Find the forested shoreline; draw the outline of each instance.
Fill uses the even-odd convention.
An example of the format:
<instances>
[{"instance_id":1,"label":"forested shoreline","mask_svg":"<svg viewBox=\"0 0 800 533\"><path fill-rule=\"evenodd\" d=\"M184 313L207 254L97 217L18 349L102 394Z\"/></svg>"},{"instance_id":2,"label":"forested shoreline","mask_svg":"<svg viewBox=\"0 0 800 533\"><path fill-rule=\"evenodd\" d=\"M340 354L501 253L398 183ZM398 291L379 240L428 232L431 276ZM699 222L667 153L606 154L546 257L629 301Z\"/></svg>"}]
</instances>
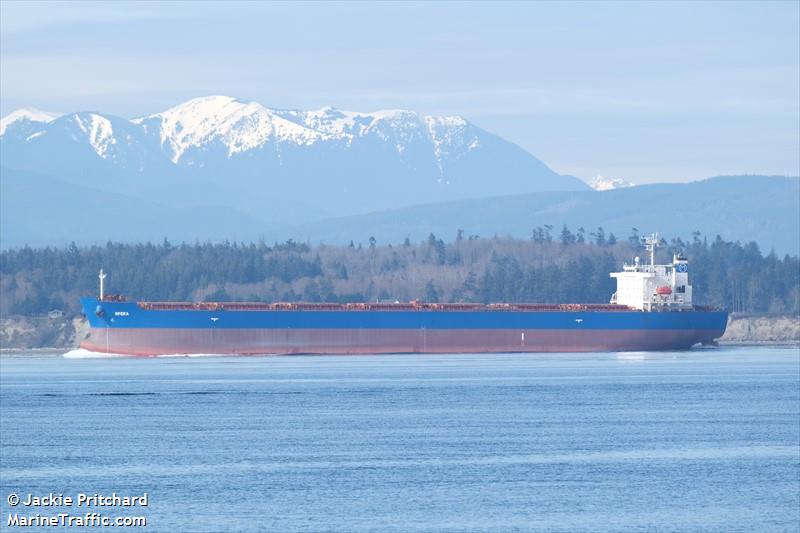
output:
<instances>
[{"instance_id":1,"label":"forested shoreline","mask_svg":"<svg viewBox=\"0 0 800 533\"><path fill-rule=\"evenodd\" d=\"M0 251L0 315L38 316L58 309L68 317L79 314L79 297L97 294L97 272L102 267L108 274L106 291L135 299L165 301L271 301L348 302L365 301L540 302L607 302L616 287L609 274L637 255L643 256L637 229L624 238L604 234L602 227L591 231L536 227L528 240L505 237L483 238L460 231L448 242L432 233L424 242L380 243L370 237L347 246L315 245L293 241L269 245L265 243L163 243L126 244L109 242L105 246L25 248ZM688 254L696 303L723 307L734 312L800 314L800 262L797 257L763 254L756 243L728 242L718 235L711 239L696 232L689 243L678 239L664 240L657 259L668 262L675 251Z\"/></svg>"}]
</instances>

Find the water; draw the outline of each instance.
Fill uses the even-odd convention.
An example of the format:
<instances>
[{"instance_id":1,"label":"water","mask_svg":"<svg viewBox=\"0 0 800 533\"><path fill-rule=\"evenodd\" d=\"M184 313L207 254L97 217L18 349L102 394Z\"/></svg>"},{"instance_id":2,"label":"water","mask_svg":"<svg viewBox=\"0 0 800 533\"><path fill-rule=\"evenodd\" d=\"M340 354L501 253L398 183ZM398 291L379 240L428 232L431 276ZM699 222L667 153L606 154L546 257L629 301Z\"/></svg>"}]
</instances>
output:
<instances>
[{"instance_id":1,"label":"water","mask_svg":"<svg viewBox=\"0 0 800 533\"><path fill-rule=\"evenodd\" d=\"M149 494L148 506L135 509L98 508L103 515L145 515L148 527L122 529L166 532L277 531L798 531L800 520L800 356L797 349L757 347L647 354L394 356L233 358L85 359L6 354L0 360L1 530L37 530L33 528L7 528L7 494L90 493ZM37 511L55 515L64 508Z\"/></svg>"}]
</instances>

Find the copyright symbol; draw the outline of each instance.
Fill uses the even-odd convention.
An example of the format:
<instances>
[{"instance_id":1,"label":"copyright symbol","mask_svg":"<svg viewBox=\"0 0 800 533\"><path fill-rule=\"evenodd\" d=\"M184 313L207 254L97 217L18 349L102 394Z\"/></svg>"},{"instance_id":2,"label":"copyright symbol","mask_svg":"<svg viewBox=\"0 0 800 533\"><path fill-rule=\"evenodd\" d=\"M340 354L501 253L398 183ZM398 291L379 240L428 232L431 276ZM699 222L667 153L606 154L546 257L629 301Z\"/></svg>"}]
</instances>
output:
<instances>
[{"instance_id":1,"label":"copyright symbol","mask_svg":"<svg viewBox=\"0 0 800 533\"><path fill-rule=\"evenodd\" d=\"M12 507L18 505L18 504L20 500L18 495L14 493L11 493L7 498L8 503L9 503Z\"/></svg>"}]
</instances>

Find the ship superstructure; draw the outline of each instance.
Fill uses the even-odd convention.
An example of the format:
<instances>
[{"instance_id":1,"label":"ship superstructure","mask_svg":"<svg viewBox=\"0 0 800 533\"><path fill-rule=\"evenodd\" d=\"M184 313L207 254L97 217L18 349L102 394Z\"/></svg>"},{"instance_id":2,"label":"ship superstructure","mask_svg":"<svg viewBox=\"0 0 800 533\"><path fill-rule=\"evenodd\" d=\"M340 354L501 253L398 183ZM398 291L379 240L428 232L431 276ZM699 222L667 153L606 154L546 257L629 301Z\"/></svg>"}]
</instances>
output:
<instances>
[{"instance_id":1,"label":"ship superstructure","mask_svg":"<svg viewBox=\"0 0 800 533\"><path fill-rule=\"evenodd\" d=\"M692 309L692 287L689 282L689 261L682 253L674 254L672 263L664 265L655 264L656 249L660 242L658 234L654 234L644 239L645 246L649 254L649 262L643 264L639 257L635 257L633 264L623 264L623 271L609 274L617 280L617 290L611 299L611 303L622 305L645 311L684 310Z\"/></svg>"}]
</instances>

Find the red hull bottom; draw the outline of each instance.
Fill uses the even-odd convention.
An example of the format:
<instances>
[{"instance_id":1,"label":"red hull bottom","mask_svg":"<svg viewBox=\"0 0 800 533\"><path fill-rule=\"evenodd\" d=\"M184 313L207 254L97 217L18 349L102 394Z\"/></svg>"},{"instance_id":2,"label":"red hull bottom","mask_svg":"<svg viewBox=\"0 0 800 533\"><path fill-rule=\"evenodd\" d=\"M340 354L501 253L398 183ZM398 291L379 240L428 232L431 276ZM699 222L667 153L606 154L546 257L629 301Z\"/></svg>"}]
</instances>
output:
<instances>
[{"instance_id":1,"label":"red hull bottom","mask_svg":"<svg viewBox=\"0 0 800 533\"><path fill-rule=\"evenodd\" d=\"M177 354L261 355L292 354L330 354L437 353L573 352L684 350L698 343L712 343L723 334L724 330L499 330L453 330L364 329L356 330L332 329L147 329L93 328L81 344L81 348L95 352L145 356Z\"/></svg>"}]
</instances>

